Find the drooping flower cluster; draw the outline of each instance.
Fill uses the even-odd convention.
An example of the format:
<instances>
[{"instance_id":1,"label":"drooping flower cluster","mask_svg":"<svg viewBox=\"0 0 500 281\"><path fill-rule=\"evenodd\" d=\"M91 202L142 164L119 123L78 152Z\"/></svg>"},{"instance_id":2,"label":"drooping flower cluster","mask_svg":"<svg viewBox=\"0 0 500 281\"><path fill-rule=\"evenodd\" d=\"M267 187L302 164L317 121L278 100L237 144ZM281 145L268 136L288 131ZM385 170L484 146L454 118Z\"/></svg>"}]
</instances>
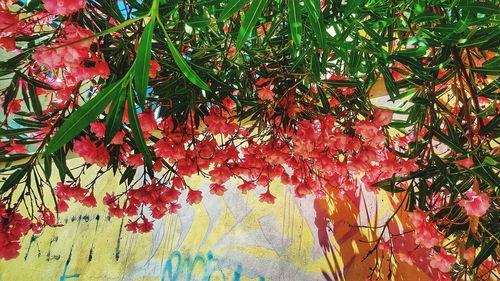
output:
<instances>
[{"instance_id":1,"label":"drooping flower cluster","mask_svg":"<svg viewBox=\"0 0 500 281\"><path fill-rule=\"evenodd\" d=\"M57 38L56 43L50 46L39 48L32 56L40 65L45 67L49 70L56 70L60 68L64 69L74 77L78 81L92 78L96 76L109 77L109 69L107 64L100 56L100 55L90 51L94 41L89 39L94 35L92 31L80 27L73 24L69 24L62 30L61 35Z\"/></svg>"},{"instance_id":2,"label":"drooping flower cluster","mask_svg":"<svg viewBox=\"0 0 500 281\"><path fill-rule=\"evenodd\" d=\"M370 1L362 5L339 5L331 15L333 1L313 1L302 8L308 11L302 26L293 24L286 1L270 1L252 27L246 27L248 14L259 1L251 1L229 19L212 22L224 5L206 3L181 14L180 4L165 5L164 1L118 1L118 5L101 5L100 1L66 0L16 1L0 0L0 48L11 51L12 58L1 62L1 75L13 80L0 93L5 119L0 122L0 164L4 177L0 202L2 223L0 257L11 258L18 254L19 240L30 229L39 234L46 227L59 226L55 213L67 211L72 200L91 208L99 204L94 195L100 177L108 171L121 176L120 185L101 199L112 217L127 218L126 230L141 233L152 231L155 221L189 204L199 204L209 196L224 196L231 188L253 195L261 202L272 204L277 200L273 181L280 181L299 198L313 196L324 201L337 197L357 201L364 192L384 193L400 199L396 210L413 210L402 227L375 226L382 234L373 249L391 252L391 257L419 267L438 280L476 274L494 268L493 254L476 270L471 268L496 239L495 218L498 207L498 161L496 145L498 119L497 84L487 75L494 72L498 57L490 19L498 12L487 0L472 8L467 1L441 2L439 9L426 2L426 7L393 13L401 7L413 6L389 1ZM37 187L51 186L58 202L54 208L30 192L19 192L22 185L32 189L34 176ZM397 119L391 110L374 106L371 95L388 94ZM187 185L192 175L202 175L211 181L206 189ZM63 159L74 152L85 164L69 169ZM63 180L54 187L49 181L53 163ZM38 208L24 211L25 219L15 210L23 200ZM345 27L339 17L349 16L363 24ZM206 24L189 20L193 12L211 18ZM80 178L92 167L98 170L88 184ZM476 18L471 26L466 19L457 27L456 18ZM328 46L339 37L345 44ZM282 17L284 24L275 24L274 17ZM178 25L183 32L169 32ZM302 32L312 26L315 32ZM252 40L240 36L252 34Z\"/></svg>"},{"instance_id":3,"label":"drooping flower cluster","mask_svg":"<svg viewBox=\"0 0 500 281\"><path fill-rule=\"evenodd\" d=\"M93 192L83 188L79 185L70 185L59 182L54 189L55 194L58 200L57 208L58 212L63 212L67 211L69 207L66 201L73 199L77 202L81 203L83 206L90 207L97 207L97 202L94 196Z\"/></svg>"},{"instance_id":4,"label":"drooping flower cluster","mask_svg":"<svg viewBox=\"0 0 500 281\"><path fill-rule=\"evenodd\" d=\"M27 234L31 227L31 221L28 219L23 217L18 211L6 209L1 203L0 205L0 259L11 259L17 257L19 249L21 248L20 243L21 237Z\"/></svg>"}]
</instances>

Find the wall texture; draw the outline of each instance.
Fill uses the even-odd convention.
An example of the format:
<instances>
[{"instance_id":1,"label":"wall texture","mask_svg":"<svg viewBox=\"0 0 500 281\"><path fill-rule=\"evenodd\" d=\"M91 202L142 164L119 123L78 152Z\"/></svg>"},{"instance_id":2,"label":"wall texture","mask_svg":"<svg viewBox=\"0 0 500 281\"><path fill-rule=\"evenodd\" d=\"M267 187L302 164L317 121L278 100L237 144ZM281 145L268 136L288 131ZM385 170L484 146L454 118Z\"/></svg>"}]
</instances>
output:
<instances>
[{"instance_id":1,"label":"wall texture","mask_svg":"<svg viewBox=\"0 0 500 281\"><path fill-rule=\"evenodd\" d=\"M363 261L363 254L371 248L360 240L374 239L369 235L350 225L382 222L392 213L389 199L366 191L357 194L358 199L348 201L347 196L332 202L310 198L296 199L287 188L276 182L272 183L271 190L278 199L274 205L258 202L259 190L243 195L235 187L237 183L227 183L228 190L222 198L208 193L209 182L201 178L191 178L189 184L204 191L204 199L201 204L193 206L184 203L178 214L170 215L154 222L154 230L147 234L136 234L127 232L124 227L128 219L109 218L105 207L101 204L95 209L84 208L74 203L68 212L60 215L59 222L65 226L45 229L41 235L27 235L23 241L21 254L16 260L0 261L0 281L65 280L274 280L365 280L373 263L373 256ZM393 278L397 280L428 280L427 276L417 269L401 263ZM102 198L107 191L116 189L119 179L110 175L100 179L96 188L96 198Z\"/></svg>"}]
</instances>

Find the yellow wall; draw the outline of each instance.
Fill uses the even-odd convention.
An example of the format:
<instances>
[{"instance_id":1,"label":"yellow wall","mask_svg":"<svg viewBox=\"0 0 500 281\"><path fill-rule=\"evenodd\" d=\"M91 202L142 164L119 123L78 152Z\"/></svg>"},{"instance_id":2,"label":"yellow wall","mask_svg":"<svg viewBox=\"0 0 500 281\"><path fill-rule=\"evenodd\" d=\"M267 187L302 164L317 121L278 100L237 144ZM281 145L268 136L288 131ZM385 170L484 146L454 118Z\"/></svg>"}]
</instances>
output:
<instances>
[{"instance_id":1,"label":"yellow wall","mask_svg":"<svg viewBox=\"0 0 500 281\"><path fill-rule=\"evenodd\" d=\"M106 209L100 202L97 208L89 209L74 203L68 212L60 215L59 222L65 226L54 228L46 228L41 235L28 234L22 242L21 254L16 260L0 261L0 281L41 280L191 280L229 280L325 280L325 274L332 280L365 280L373 261L371 257L362 263L362 254L369 249L368 245L358 241L368 239L350 224L383 221L390 213L389 203L380 204L381 197L364 191L361 198L367 199L355 206L345 198L326 206L324 202L311 198L297 199L283 186L275 182L270 189L278 199L274 205L258 202L259 189L244 196L235 188L236 183L227 184L228 191L222 198L208 193L209 182L202 178L193 178L187 183L204 191L203 203L195 206L184 204L178 213L154 222L154 230L147 234L136 234L127 232L124 227L128 220L108 217ZM95 189L98 202L107 191L116 190L119 178L108 175L100 179ZM316 210L324 209L336 224L328 226L335 236L327 228L324 220L316 219ZM426 276L412 270L412 280L427 280ZM410 272L407 267L404 275L401 270L396 279L400 280ZM362 215L356 218L356 208L360 208ZM330 236L328 243L317 238Z\"/></svg>"}]
</instances>

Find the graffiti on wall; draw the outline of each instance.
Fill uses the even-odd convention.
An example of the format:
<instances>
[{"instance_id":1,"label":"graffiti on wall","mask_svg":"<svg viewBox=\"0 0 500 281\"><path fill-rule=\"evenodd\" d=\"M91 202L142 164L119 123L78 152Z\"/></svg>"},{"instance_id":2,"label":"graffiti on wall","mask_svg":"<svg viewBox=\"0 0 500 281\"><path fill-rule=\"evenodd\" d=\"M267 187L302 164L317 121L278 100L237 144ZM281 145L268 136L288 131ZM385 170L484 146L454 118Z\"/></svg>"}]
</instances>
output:
<instances>
[{"instance_id":1,"label":"graffiti on wall","mask_svg":"<svg viewBox=\"0 0 500 281\"><path fill-rule=\"evenodd\" d=\"M109 217L103 205L93 209L83 208L76 204L71 207L69 212L60 215L59 221L64 227L46 228L41 235L29 234L22 243L21 255L15 260L0 262L0 281L35 280L128 280L155 280L159 281L182 280L337 280L365 280L368 273L371 259L364 260L361 253L369 251L369 245L363 241L371 238L352 224L375 224L391 215L390 203L369 192L360 191L355 200L338 200L338 202L309 198L296 199L286 187L276 182L272 183L273 192L279 199L273 206L258 201L260 190L243 195L235 188L231 188L221 197L209 195L209 182L202 178L193 178L189 184L202 190L205 196L201 204L193 206L185 203L178 214L171 214L160 220L155 220L153 232L145 234L136 234L125 231L124 226L128 221ZM118 185L119 179L110 175L100 179L95 191L97 197L103 197L110 187ZM402 265L395 278L411 273L415 280L428 280L425 274L416 269Z\"/></svg>"}]
</instances>

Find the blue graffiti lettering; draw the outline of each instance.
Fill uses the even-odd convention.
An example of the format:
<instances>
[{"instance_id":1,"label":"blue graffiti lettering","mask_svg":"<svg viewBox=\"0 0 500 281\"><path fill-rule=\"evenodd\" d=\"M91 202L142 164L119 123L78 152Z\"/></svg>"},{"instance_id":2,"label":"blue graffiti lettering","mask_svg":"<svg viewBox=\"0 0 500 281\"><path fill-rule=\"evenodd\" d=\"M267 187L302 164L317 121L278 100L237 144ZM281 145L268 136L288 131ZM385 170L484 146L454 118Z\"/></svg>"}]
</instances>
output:
<instances>
[{"instance_id":1,"label":"blue graffiti lettering","mask_svg":"<svg viewBox=\"0 0 500 281\"><path fill-rule=\"evenodd\" d=\"M217 276L215 275L222 277L217 280L221 280L225 281L228 280L225 273L218 265L218 259L215 258L212 252L207 252L206 258L198 253L192 260L189 255L184 257L182 255L179 251L174 251L169 257L164 264L161 277L161 281L175 281L182 280L191 281L194 276L195 268L200 264L202 271L202 281L209 281ZM232 281L240 281L243 268L240 263L236 265L236 270L232 271L233 277ZM260 276L258 281L265 281L264 277ZM184 278L180 277L182 276L187 276Z\"/></svg>"}]
</instances>

